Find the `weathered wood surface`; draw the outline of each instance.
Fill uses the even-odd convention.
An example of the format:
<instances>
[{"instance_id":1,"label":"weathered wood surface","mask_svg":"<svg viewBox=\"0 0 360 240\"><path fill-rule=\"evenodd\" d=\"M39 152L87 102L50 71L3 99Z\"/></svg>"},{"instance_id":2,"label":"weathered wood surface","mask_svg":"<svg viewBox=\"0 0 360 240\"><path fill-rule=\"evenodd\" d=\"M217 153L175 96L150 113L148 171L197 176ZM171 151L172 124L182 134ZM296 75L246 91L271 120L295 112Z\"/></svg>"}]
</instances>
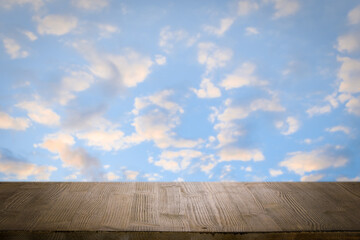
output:
<instances>
[{"instance_id":1,"label":"weathered wood surface","mask_svg":"<svg viewBox=\"0 0 360 240\"><path fill-rule=\"evenodd\" d=\"M53 234L53 239L62 239L66 232L73 235L75 239L152 239L142 234L153 234L155 239L165 239L166 234L170 239L228 239L220 234L224 234L231 239L262 239L256 236L267 234L268 239L283 239L282 234L287 234L287 239L309 239L309 233L312 239L360 239L360 183L196 183L65 183L61 182L45 183L16 183L2 182L0 186L0 239L16 239L15 235L27 240L29 234L37 235L36 239L51 239L47 234ZM179 238L170 234L183 233ZM84 232L91 235L83 236Z\"/></svg>"}]
</instances>

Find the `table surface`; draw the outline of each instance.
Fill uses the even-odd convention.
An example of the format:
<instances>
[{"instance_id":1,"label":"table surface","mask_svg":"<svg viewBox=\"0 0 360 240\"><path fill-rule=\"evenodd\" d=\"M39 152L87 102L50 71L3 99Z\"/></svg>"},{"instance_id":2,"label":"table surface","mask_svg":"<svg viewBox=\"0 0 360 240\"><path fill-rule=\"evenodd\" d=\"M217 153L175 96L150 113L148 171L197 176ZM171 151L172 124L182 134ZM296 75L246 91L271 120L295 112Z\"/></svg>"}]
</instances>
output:
<instances>
[{"instance_id":1,"label":"table surface","mask_svg":"<svg viewBox=\"0 0 360 240\"><path fill-rule=\"evenodd\" d=\"M360 183L330 183L326 182L316 183L278 183L272 182L250 183L206 183L202 182L174 183L148 183L138 182L116 183L87 183L79 182L75 183L55 182L1 182L0 187L0 231L62 231L149 232L203 232L220 233L299 232L360 232Z\"/></svg>"}]
</instances>

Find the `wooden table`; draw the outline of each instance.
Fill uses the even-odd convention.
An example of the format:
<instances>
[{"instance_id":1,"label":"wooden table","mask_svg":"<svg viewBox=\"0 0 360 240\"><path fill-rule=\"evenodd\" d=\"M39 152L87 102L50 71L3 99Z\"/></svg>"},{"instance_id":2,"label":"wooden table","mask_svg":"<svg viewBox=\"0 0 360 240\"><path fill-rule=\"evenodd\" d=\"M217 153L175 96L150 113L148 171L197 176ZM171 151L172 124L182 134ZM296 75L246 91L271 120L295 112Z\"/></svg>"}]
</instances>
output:
<instances>
[{"instance_id":1,"label":"wooden table","mask_svg":"<svg viewBox=\"0 0 360 240\"><path fill-rule=\"evenodd\" d=\"M201 183L144 183L140 182L112 183L16 182L1 182L0 187L0 239L170 239L174 240L183 239L309 239L360 239L360 183L264 183Z\"/></svg>"}]
</instances>

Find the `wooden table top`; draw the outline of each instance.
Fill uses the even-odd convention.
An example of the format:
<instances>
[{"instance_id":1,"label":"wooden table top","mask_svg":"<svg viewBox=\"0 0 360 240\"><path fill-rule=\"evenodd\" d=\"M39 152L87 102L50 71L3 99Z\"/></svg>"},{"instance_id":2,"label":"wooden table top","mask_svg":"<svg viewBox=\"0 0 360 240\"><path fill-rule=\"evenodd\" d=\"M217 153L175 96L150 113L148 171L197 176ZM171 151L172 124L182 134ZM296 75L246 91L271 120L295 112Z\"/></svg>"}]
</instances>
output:
<instances>
[{"instance_id":1,"label":"wooden table top","mask_svg":"<svg viewBox=\"0 0 360 240\"><path fill-rule=\"evenodd\" d=\"M203 233L270 233L275 234L285 232L299 233L310 232L330 232L351 233L351 239L360 239L360 183L330 183L326 182L316 183L277 183L273 182L251 183L206 183L200 182L178 183L146 183L138 182L116 183L91 183L79 182L75 183L57 182L1 182L0 187L0 235L8 232L53 232L133 232L194 233L198 234Z\"/></svg>"}]
</instances>

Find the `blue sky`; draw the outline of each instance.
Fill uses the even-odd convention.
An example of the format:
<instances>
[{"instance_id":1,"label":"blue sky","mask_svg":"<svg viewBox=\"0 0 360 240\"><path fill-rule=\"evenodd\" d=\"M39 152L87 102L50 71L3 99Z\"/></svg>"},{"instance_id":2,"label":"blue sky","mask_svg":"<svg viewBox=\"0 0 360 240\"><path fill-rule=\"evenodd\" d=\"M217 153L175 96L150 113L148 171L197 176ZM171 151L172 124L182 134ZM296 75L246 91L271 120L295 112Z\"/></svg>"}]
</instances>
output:
<instances>
[{"instance_id":1,"label":"blue sky","mask_svg":"<svg viewBox=\"0 0 360 240\"><path fill-rule=\"evenodd\" d=\"M180 1L50 0L0 0L0 180L5 181L335 181L360 181L360 136L360 1L344 0L300 1L296 0Z\"/></svg>"}]
</instances>

